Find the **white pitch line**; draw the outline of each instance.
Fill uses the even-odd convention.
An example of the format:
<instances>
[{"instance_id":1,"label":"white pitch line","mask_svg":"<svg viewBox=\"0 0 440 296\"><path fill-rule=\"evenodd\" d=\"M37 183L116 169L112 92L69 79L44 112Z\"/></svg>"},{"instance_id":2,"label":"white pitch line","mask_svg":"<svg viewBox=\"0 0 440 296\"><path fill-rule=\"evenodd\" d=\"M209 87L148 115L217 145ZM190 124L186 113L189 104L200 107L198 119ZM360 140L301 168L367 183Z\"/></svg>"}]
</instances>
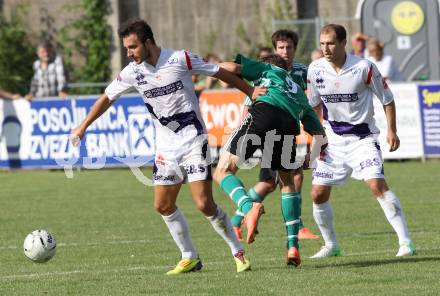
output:
<instances>
[{"instance_id":1,"label":"white pitch line","mask_svg":"<svg viewBox=\"0 0 440 296\"><path fill-rule=\"evenodd\" d=\"M109 245L130 244L140 244L153 242L155 241L149 240L123 240L121 241L110 241L98 242L78 243L59 243L58 242L57 247L63 247L82 246L99 246L108 244ZM11 249L18 249L22 247L14 246L0 246L0 250Z\"/></svg>"}]
</instances>

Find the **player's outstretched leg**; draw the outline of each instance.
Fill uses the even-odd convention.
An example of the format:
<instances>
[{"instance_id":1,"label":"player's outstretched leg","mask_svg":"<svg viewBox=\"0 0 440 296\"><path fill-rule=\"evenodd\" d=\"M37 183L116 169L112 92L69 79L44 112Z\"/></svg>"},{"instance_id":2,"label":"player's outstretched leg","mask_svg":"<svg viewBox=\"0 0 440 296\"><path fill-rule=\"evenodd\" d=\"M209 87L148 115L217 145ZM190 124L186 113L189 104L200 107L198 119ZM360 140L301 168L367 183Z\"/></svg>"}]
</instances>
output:
<instances>
[{"instance_id":1,"label":"player's outstretched leg","mask_svg":"<svg viewBox=\"0 0 440 296\"><path fill-rule=\"evenodd\" d=\"M181 252L181 259L175 268L166 273L168 275L175 275L188 272L201 270L202 266L201 260L199 259L191 238L186 220L182 212L177 208L175 212L170 215L166 216L162 215L162 217L170 232L170 233Z\"/></svg>"},{"instance_id":2,"label":"player's outstretched leg","mask_svg":"<svg viewBox=\"0 0 440 296\"><path fill-rule=\"evenodd\" d=\"M287 259L286 261L287 265L292 265L296 267L300 265L301 261L299 252L298 235L301 212L300 206L300 202L297 193L290 192L288 193L281 193L281 209L285 224L287 236Z\"/></svg>"},{"instance_id":3,"label":"player's outstretched leg","mask_svg":"<svg viewBox=\"0 0 440 296\"><path fill-rule=\"evenodd\" d=\"M231 222L233 229L233 230L237 237L241 242L242 239L241 226L243 223L243 221L245 214L241 212L238 209L231 218ZM263 201L265 197L260 195L256 192L254 188L251 188L247 193L248 197L249 197L255 202L259 203L263 202Z\"/></svg>"},{"instance_id":4,"label":"player's outstretched leg","mask_svg":"<svg viewBox=\"0 0 440 296\"><path fill-rule=\"evenodd\" d=\"M236 262L237 272L241 272L245 271L250 270L250 263L244 255L244 251L243 247L238 240L233 231L231 224L227 215L218 205L217 210L215 215L207 218L210 222L215 231L220 235L230 248Z\"/></svg>"},{"instance_id":5,"label":"player's outstretched leg","mask_svg":"<svg viewBox=\"0 0 440 296\"><path fill-rule=\"evenodd\" d=\"M399 249L396 255L397 257L408 256L414 255L416 251L415 245L412 243L407 225L400 202L399 198L390 190L384 192L382 196L377 198L378 201L382 208L387 219L395 231L398 237L399 243Z\"/></svg>"},{"instance_id":6,"label":"player's outstretched leg","mask_svg":"<svg viewBox=\"0 0 440 296\"><path fill-rule=\"evenodd\" d=\"M257 230L258 223L260 216L264 213L264 209L262 203L254 203L253 201L247 194L242 183L239 178L232 174L228 174L221 179L219 183L223 191L227 193L237 206L240 212L245 214L247 229L247 242L251 244L254 240Z\"/></svg>"},{"instance_id":7,"label":"player's outstretched leg","mask_svg":"<svg viewBox=\"0 0 440 296\"><path fill-rule=\"evenodd\" d=\"M317 253L309 258L320 258L336 256L340 256L341 252L337 241L333 223L333 213L331 205L329 201L319 204L313 203L313 214L315 221L319 228L323 237L325 244Z\"/></svg>"}]
</instances>

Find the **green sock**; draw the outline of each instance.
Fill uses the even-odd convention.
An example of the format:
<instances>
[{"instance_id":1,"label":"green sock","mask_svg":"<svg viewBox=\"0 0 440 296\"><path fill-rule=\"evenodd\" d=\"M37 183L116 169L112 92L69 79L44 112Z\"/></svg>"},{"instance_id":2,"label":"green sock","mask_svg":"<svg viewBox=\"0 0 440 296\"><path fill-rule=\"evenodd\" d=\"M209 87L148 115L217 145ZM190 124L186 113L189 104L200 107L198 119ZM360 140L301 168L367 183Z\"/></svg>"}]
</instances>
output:
<instances>
[{"instance_id":1,"label":"green sock","mask_svg":"<svg viewBox=\"0 0 440 296\"><path fill-rule=\"evenodd\" d=\"M231 222L232 226L237 227L241 227L242 221L244 217L243 213L237 210L231 218Z\"/></svg>"},{"instance_id":2,"label":"green sock","mask_svg":"<svg viewBox=\"0 0 440 296\"><path fill-rule=\"evenodd\" d=\"M250 198L255 202L260 203L262 203L265 197L262 196L257 193L254 188L250 188L252 189L249 189L248 193L247 193Z\"/></svg>"},{"instance_id":3,"label":"green sock","mask_svg":"<svg viewBox=\"0 0 440 296\"><path fill-rule=\"evenodd\" d=\"M240 211L245 215L251 210L252 206L252 199L248 197L243 185L239 178L234 175L230 174L231 175L227 175L221 180L220 185L223 191L227 193L237 206Z\"/></svg>"},{"instance_id":4,"label":"green sock","mask_svg":"<svg viewBox=\"0 0 440 296\"><path fill-rule=\"evenodd\" d=\"M299 205L301 211L302 208L302 199L301 192L296 192L299 199ZM304 228L304 224L303 223L302 218L300 218L299 229L303 229Z\"/></svg>"},{"instance_id":5,"label":"green sock","mask_svg":"<svg viewBox=\"0 0 440 296\"><path fill-rule=\"evenodd\" d=\"M299 194L292 192L290 193L282 193L281 198L281 207L282 213L285 223L287 234L287 245L288 249L294 246L299 248L298 241L298 237L299 223L301 212Z\"/></svg>"}]
</instances>

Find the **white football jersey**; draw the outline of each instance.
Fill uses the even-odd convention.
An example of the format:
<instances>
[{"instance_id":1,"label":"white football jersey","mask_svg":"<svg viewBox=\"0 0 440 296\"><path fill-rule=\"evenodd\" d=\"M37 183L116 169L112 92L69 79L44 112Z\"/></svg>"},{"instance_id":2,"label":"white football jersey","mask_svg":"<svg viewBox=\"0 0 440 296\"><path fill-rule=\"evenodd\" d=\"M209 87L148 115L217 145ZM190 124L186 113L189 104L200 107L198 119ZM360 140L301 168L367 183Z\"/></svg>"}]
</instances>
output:
<instances>
[{"instance_id":1,"label":"white football jersey","mask_svg":"<svg viewBox=\"0 0 440 296\"><path fill-rule=\"evenodd\" d=\"M206 138L206 129L200 112L199 101L195 93L191 74L215 75L219 70L219 66L205 62L201 57L183 50L162 49L155 67L145 62L139 64L132 62L123 69L115 80L104 90L110 100L116 100L119 96L133 87L142 95L145 104L153 119L156 132L156 150L161 151L172 151L189 149L194 142L196 137Z\"/></svg>"},{"instance_id":2,"label":"white football jersey","mask_svg":"<svg viewBox=\"0 0 440 296\"><path fill-rule=\"evenodd\" d=\"M331 128L334 133L338 135L356 135L362 138L372 134L378 134L379 130L375 124L373 102L374 95L376 95L383 105L389 104L394 100L393 95L377 68L371 61L347 54L346 62L338 74L324 58L319 59L311 63L308 72L308 91L309 102L312 107L318 106L322 102L323 109L324 125L327 129Z\"/></svg>"}]
</instances>

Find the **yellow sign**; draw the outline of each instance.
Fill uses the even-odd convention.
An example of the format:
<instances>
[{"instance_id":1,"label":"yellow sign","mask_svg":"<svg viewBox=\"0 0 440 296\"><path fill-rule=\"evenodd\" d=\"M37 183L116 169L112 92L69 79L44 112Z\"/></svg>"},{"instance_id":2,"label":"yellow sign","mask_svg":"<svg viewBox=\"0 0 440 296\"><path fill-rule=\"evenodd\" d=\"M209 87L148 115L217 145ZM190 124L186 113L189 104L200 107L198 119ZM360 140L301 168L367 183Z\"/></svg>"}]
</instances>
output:
<instances>
[{"instance_id":1,"label":"yellow sign","mask_svg":"<svg viewBox=\"0 0 440 296\"><path fill-rule=\"evenodd\" d=\"M414 34L420 30L424 23L424 13L421 7L417 3L410 1L402 1L397 4L392 10L391 15L391 19L393 27L400 33L403 34L410 35Z\"/></svg>"}]
</instances>

